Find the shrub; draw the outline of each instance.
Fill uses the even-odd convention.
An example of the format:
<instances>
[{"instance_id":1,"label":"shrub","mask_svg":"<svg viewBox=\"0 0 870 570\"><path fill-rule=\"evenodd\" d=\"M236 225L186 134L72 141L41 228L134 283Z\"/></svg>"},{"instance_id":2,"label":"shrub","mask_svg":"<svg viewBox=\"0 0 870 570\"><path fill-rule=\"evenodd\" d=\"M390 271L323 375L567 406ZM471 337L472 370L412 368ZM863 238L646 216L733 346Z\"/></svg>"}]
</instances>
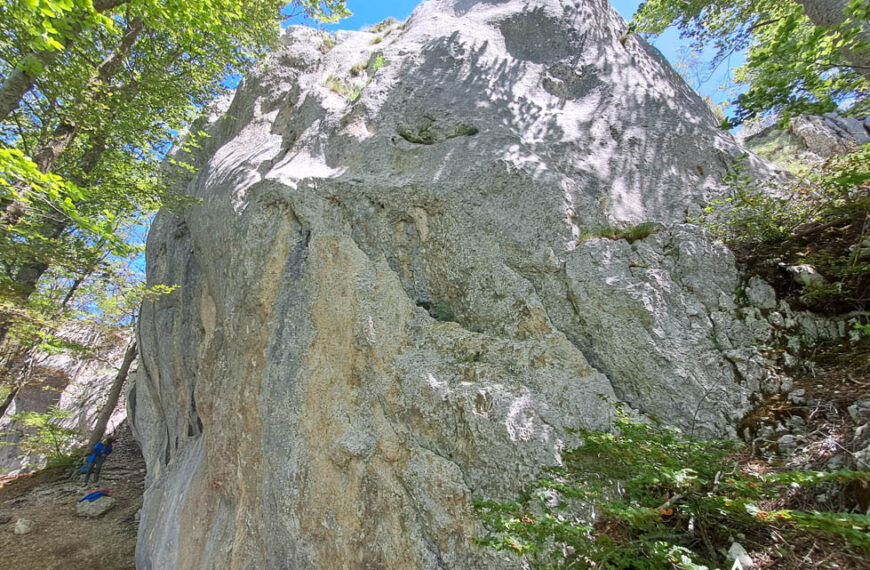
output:
<instances>
[{"instance_id":1,"label":"shrub","mask_svg":"<svg viewBox=\"0 0 870 570\"><path fill-rule=\"evenodd\" d=\"M378 54L370 59L369 61L359 63L350 68L350 72L353 77L359 77L366 73L368 73L372 75L382 68L386 66L387 62L383 55Z\"/></svg>"},{"instance_id":2,"label":"shrub","mask_svg":"<svg viewBox=\"0 0 870 570\"><path fill-rule=\"evenodd\" d=\"M17 446L23 453L46 457L50 463L63 462L63 458L67 457L67 451L81 435L78 429L67 428L62 425L62 421L66 419L71 415L70 411L60 409L58 406L52 406L44 413L26 411L15 414L11 417L21 424L21 428L17 431L22 437L19 441L6 444Z\"/></svg>"},{"instance_id":3,"label":"shrub","mask_svg":"<svg viewBox=\"0 0 870 570\"><path fill-rule=\"evenodd\" d=\"M870 552L870 517L865 515L782 508L781 499L796 489L857 480L870 481L870 473L845 471L830 473L795 471L764 475L742 470L735 456L743 445L731 440L701 440L665 427L638 423L617 405L614 432L579 430L585 444L564 454L564 466L545 470L545 476L528 484L520 497L510 501L474 500L488 534L476 539L479 544L525 556L533 569L584 568L615 569L706 568L722 563L721 553L739 533L747 546L767 548L752 537L769 537L772 530L791 541L807 535L838 542L842 548Z\"/></svg>"},{"instance_id":4,"label":"shrub","mask_svg":"<svg viewBox=\"0 0 870 570\"><path fill-rule=\"evenodd\" d=\"M807 168L805 175L774 184L757 182L751 179L745 167L739 165L725 179L730 189L729 197L712 201L699 217L688 220L703 224L716 237L724 241L746 262L775 259L786 265L811 264L831 285L798 291L798 298L811 308L865 309L870 303L870 266L865 245L870 233L870 145L866 144L847 155L829 159L825 164Z\"/></svg>"},{"instance_id":5,"label":"shrub","mask_svg":"<svg viewBox=\"0 0 870 570\"><path fill-rule=\"evenodd\" d=\"M323 35L323 42L318 50L322 53L325 54L333 49L337 42L336 38L332 34L325 32Z\"/></svg>"},{"instance_id":6,"label":"shrub","mask_svg":"<svg viewBox=\"0 0 870 570\"><path fill-rule=\"evenodd\" d=\"M379 70L387 65L387 61L382 55L378 54L370 64L373 74Z\"/></svg>"},{"instance_id":7,"label":"shrub","mask_svg":"<svg viewBox=\"0 0 870 570\"><path fill-rule=\"evenodd\" d=\"M347 101L352 103L358 99L367 85L367 83L363 85L356 85L350 82L338 78L332 75L330 75L323 84L332 91L342 96L344 96Z\"/></svg>"},{"instance_id":8,"label":"shrub","mask_svg":"<svg viewBox=\"0 0 870 570\"><path fill-rule=\"evenodd\" d=\"M380 34L386 32L394 27L398 24L397 20L391 17L378 23L371 27L368 31L373 33Z\"/></svg>"}]
</instances>

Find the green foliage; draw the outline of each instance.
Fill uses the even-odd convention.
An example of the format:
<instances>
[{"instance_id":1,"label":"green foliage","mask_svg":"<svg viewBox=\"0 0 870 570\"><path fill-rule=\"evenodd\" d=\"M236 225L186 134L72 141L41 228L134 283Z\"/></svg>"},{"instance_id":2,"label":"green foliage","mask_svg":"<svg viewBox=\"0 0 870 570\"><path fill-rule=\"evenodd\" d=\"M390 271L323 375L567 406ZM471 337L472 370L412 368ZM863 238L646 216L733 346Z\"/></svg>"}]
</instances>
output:
<instances>
[{"instance_id":1,"label":"green foliage","mask_svg":"<svg viewBox=\"0 0 870 570\"><path fill-rule=\"evenodd\" d=\"M870 323L861 324L859 323L853 323L853 329L858 333L860 337L866 338L870 337Z\"/></svg>"},{"instance_id":2,"label":"green foliage","mask_svg":"<svg viewBox=\"0 0 870 570\"><path fill-rule=\"evenodd\" d=\"M399 23L396 19L392 18L388 18L376 24L366 31L373 33L380 34L387 32L398 25Z\"/></svg>"},{"instance_id":3,"label":"green foliage","mask_svg":"<svg viewBox=\"0 0 870 570\"><path fill-rule=\"evenodd\" d=\"M714 236L731 244L765 244L785 240L792 230L814 216L813 212L806 209L806 205L799 206L800 202L791 194L786 194L777 188L770 188L757 182L750 174L745 163L739 163L724 177L723 182L729 189L729 194L726 198L715 199L703 210L700 217L689 219L695 222L702 222Z\"/></svg>"},{"instance_id":4,"label":"green foliage","mask_svg":"<svg viewBox=\"0 0 870 570\"><path fill-rule=\"evenodd\" d=\"M67 451L81 435L79 431L75 429L64 427L61 423L71 415L70 411L60 409L58 406L51 406L46 413L30 412L19 412L11 417L21 425L18 431L22 438L17 442L1 444L6 445L15 445L23 452L27 454L45 457L50 461L59 462L67 455Z\"/></svg>"},{"instance_id":5,"label":"green foliage","mask_svg":"<svg viewBox=\"0 0 870 570\"><path fill-rule=\"evenodd\" d=\"M0 4L0 185L0 383L7 391L37 380L23 364L37 351L50 354L62 352L89 359L94 347L80 346L70 332L86 327L111 337L117 327L130 327L142 299L169 292L145 289L136 259L142 252L140 230L159 207L185 207L192 202L180 195L179 172L193 169L183 160L170 159L173 168L163 167L167 151L173 146L188 154L206 134L186 134L203 107L226 90L227 78L243 72L277 42L285 0L204 0L193 2L136 0L13 0ZM311 16L330 21L349 14L343 0L298 0L292 6ZM25 446L63 435L54 419L33 417L22 421L45 420ZM18 93L12 87L16 77L27 79Z\"/></svg>"},{"instance_id":6,"label":"green foliage","mask_svg":"<svg viewBox=\"0 0 870 570\"><path fill-rule=\"evenodd\" d=\"M387 61L382 55L378 54L374 58L369 65L372 71L372 74L376 73L379 70L387 65Z\"/></svg>"},{"instance_id":7,"label":"green foliage","mask_svg":"<svg viewBox=\"0 0 870 570\"><path fill-rule=\"evenodd\" d=\"M366 71L368 67L368 62L363 62L353 66L350 71L352 76L357 77L363 75Z\"/></svg>"},{"instance_id":8,"label":"green foliage","mask_svg":"<svg viewBox=\"0 0 870 570\"><path fill-rule=\"evenodd\" d=\"M368 76L363 82L351 80L350 81L331 75L325 80L324 85L334 92L345 97L348 102L352 103L357 100L371 81L371 77L380 69L387 65L386 59L380 54L375 54L368 61L358 63L351 67L350 74L352 77L359 78L364 75Z\"/></svg>"},{"instance_id":9,"label":"green foliage","mask_svg":"<svg viewBox=\"0 0 870 570\"><path fill-rule=\"evenodd\" d=\"M702 223L716 237L726 242L744 258L778 258L791 265L811 264L828 280L827 284L817 283L806 287L801 293L802 300L812 306L834 302L843 303L852 308L863 308L869 300L865 291L870 275L870 264L862 256L862 244L867 239L870 228L866 220L870 210L870 144L865 144L844 156L834 157L821 166L805 167L803 176L775 183L768 181L760 182L753 179L744 165L737 165L724 179L730 191L727 197L714 200L692 221Z\"/></svg>"},{"instance_id":10,"label":"green foliage","mask_svg":"<svg viewBox=\"0 0 870 570\"><path fill-rule=\"evenodd\" d=\"M833 473L794 471L765 475L740 470L734 456L742 444L729 440L700 440L665 427L639 423L617 406L613 432L580 430L584 444L563 454L564 466L545 470L545 476L530 483L515 501L475 500L488 534L476 539L480 544L525 556L533 569L585 568L620 569L700 568L715 567L721 563L719 548L726 547L737 533L751 535L770 528L789 537L804 532L838 542L850 548L870 550L870 517L865 515L785 509L765 510L762 505L800 487L870 480L870 473L845 471Z\"/></svg>"},{"instance_id":11,"label":"green foliage","mask_svg":"<svg viewBox=\"0 0 870 570\"><path fill-rule=\"evenodd\" d=\"M661 225L654 222L646 222L636 225L622 228L607 226L598 227L587 230L582 233L579 239L580 242L595 238L604 238L614 240L625 239L630 243L644 239L657 232L661 229Z\"/></svg>"},{"instance_id":12,"label":"green foliage","mask_svg":"<svg viewBox=\"0 0 870 570\"><path fill-rule=\"evenodd\" d=\"M372 45L379 44L379 43L383 42L384 39L383 36L376 36L371 42Z\"/></svg>"},{"instance_id":13,"label":"green foliage","mask_svg":"<svg viewBox=\"0 0 870 570\"><path fill-rule=\"evenodd\" d=\"M335 46L337 42L335 36L327 32L323 32L323 41L319 49L321 53L325 54L332 50Z\"/></svg>"},{"instance_id":14,"label":"green foliage","mask_svg":"<svg viewBox=\"0 0 870 570\"><path fill-rule=\"evenodd\" d=\"M333 75L329 75L324 82L324 86L336 93L345 96L349 93L352 88L350 84Z\"/></svg>"},{"instance_id":15,"label":"green foliage","mask_svg":"<svg viewBox=\"0 0 870 570\"><path fill-rule=\"evenodd\" d=\"M867 47L859 36L861 22L867 22L868 3L863 0L852 0L840 25L823 28L816 26L806 17L800 4L791 0L740 0L736 1L708 0L648 0L642 4L631 23L631 29L656 36L672 25L679 29L683 38L689 38L696 53L711 47L714 53L710 67L715 68L732 54L747 49L746 63L733 73L737 82L746 86L748 90L737 98L734 123L739 123L760 113L777 112L783 120L799 114L812 113L818 114L834 110L847 101L852 101L851 113L861 114L867 110L865 97L869 82L861 73Z\"/></svg>"}]
</instances>

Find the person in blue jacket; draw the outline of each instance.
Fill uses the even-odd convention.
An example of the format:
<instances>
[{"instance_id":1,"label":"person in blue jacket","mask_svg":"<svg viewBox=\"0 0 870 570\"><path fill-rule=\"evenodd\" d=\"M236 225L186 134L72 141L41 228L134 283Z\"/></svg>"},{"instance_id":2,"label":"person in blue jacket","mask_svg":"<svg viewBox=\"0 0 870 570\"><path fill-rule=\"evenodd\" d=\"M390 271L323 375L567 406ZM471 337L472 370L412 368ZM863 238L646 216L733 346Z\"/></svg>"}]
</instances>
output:
<instances>
[{"instance_id":1,"label":"person in blue jacket","mask_svg":"<svg viewBox=\"0 0 870 570\"><path fill-rule=\"evenodd\" d=\"M83 470L86 474L84 484L86 487L92 474L94 475L94 484L98 483L102 467L108 455L112 453L112 445L114 441L115 437L109 437L105 439L105 443L101 441L96 444L93 451L89 456Z\"/></svg>"}]
</instances>

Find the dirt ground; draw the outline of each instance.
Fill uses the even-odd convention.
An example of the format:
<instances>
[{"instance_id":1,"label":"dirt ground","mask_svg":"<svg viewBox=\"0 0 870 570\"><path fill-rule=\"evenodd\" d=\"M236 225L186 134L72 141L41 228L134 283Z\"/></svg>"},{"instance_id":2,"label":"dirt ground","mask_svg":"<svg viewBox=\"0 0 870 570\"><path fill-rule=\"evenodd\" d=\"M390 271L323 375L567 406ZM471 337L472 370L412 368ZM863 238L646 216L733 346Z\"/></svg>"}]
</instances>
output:
<instances>
[{"instance_id":1,"label":"dirt ground","mask_svg":"<svg viewBox=\"0 0 870 570\"><path fill-rule=\"evenodd\" d=\"M104 465L99 485L82 486L83 478L69 479L69 471L62 472L46 470L0 481L0 520L10 519L0 524L0 567L18 570L49 570L53 569L76 570L116 570L134 568L134 554L138 522L136 515L141 507L144 487L145 465L139 448L125 423L119 431L119 438L113 446L113 451ZM94 489L108 489L117 504L100 518L93 519L76 516L77 500ZM13 531L18 518L34 520L34 531L25 535L15 535Z\"/></svg>"}]
</instances>

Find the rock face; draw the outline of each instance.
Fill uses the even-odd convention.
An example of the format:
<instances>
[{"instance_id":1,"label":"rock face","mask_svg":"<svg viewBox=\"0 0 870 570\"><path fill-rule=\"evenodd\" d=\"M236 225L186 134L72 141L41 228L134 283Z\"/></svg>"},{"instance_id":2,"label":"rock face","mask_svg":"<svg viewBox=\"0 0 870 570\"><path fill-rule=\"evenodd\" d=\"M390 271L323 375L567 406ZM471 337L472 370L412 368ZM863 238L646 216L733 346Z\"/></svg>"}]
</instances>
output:
<instances>
[{"instance_id":1,"label":"rock face","mask_svg":"<svg viewBox=\"0 0 870 570\"><path fill-rule=\"evenodd\" d=\"M737 312L738 276L731 253L682 220L722 190L718 182L743 152L656 51L627 32L623 20L603 1L444 1L421 4L406 24L384 32L340 32L335 43L311 28L290 28L280 49L241 85L228 109L201 126L211 134L191 161L200 168L186 190L202 202L180 215L161 213L152 227L147 253L149 284L179 285L179 289L144 305L139 329L142 364L128 403L149 469L137 553L138 568L514 568L517 560L481 551L469 540L477 531L471 496L505 496L543 466L558 464L563 446L576 444L566 427L607 428L614 401L696 433L728 433L753 391L773 382L754 346L771 331ZM604 226L627 226L641 221L663 224L634 241L596 237Z\"/></svg>"},{"instance_id":2,"label":"rock face","mask_svg":"<svg viewBox=\"0 0 870 570\"><path fill-rule=\"evenodd\" d=\"M767 157L773 158L784 164L799 159L805 163L821 163L834 156L846 154L856 147L870 142L870 116L860 119L829 113L822 116L801 116L791 119L785 129L778 129L775 119L768 119L765 123L745 128L742 142L751 149Z\"/></svg>"},{"instance_id":3,"label":"rock face","mask_svg":"<svg viewBox=\"0 0 870 570\"><path fill-rule=\"evenodd\" d=\"M79 429L86 438L95 426L97 417L106 400L124 353L130 335L123 330L100 329L88 327L67 327L58 334L64 340L90 348L95 353L86 359L71 352L52 353L35 351L25 361L13 363L10 376L25 376L30 379L16 395L0 422L0 430L4 444L0 446L0 472L5 476L27 472L45 463L42 456L25 456L14 443L20 441L19 424L12 418L13 414L26 411L44 413L53 405L71 414L63 422L64 427ZM110 433L126 419L126 408L122 400L114 411L106 430Z\"/></svg>"}]
</instances>

